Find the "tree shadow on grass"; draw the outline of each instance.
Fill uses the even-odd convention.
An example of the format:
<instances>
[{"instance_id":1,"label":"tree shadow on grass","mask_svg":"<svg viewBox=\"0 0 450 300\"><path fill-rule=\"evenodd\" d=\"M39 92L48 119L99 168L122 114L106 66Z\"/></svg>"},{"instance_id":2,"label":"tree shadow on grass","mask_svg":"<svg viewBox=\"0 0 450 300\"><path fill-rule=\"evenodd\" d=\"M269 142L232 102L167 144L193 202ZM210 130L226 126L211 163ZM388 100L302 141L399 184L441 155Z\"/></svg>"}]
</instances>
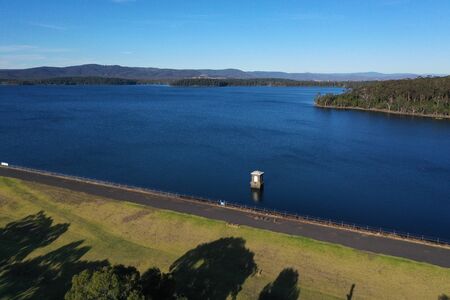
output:
<instances>
[{"instance_id":1,"label":"tree shadow on grass","mask_svg":"<svg viewBox=\"0 0 450 300\"><path fill-rule=\"evenodd\" d=\"M273 299L282 300L294 300L298 299L300 294L300 290L298 287L298 278L299 276L297 271L291 268L283 269L275 280L264 287L259 296L259 300L269 300Z\"/></svg>"},{"instance_id":2,"label":"tree shadow on grass","mask_svg":"<svg viewBox=\"0 0 450 300\"><path fill-rule=\"evenodd\" d=\"M52 225L53 221L50 217L45 216L44 212L41 210L38 214L30 215L20 220L8 224L3 228L0 229L0 239L1 243L0 252L0 266L22 260L37 248L43 247L49 245L67 230L69 226L67 223L63 224Z\"/></svg>"},{"instance_id":3,"label":"tree shadow on grass","mask_svg":"<svg viewBox=\"0 0 450 300\"><path fill-rule=\"evenodd\" d=\"M66 292L70 288L72 276L85 269L107 265L108 261L99 261L91 262L80 260L91 248L87 246L82 246L83 241L72 242L44 255L29 259L25 259L27 255L37 248L49 245L68 229L69 224L62 224L52 225L53 220L43 212L39 213L11 223L0 229L1 258L2 264L0 268L0 294L6 299L63 299Z\"/></svg>"},{"instance_id":4,"label":"tree shadow on grass","mask_svg":"<svg viewBox=\"0 0 450 300\"><path fill-rule=\"evenodd\" d=\"M242 285L249 276L254 275L257 269L257 265L254 261L254 253L245 247L245 240L241 238L236 238L230 237L221 239L208 243L202 244L189 251L171 265L170 270L176 283L176 287L178 294L186 296L189 299L209 299L220 300L225 299L229 296L235 298L241 289Z\"/></svg>"}]
</instances>

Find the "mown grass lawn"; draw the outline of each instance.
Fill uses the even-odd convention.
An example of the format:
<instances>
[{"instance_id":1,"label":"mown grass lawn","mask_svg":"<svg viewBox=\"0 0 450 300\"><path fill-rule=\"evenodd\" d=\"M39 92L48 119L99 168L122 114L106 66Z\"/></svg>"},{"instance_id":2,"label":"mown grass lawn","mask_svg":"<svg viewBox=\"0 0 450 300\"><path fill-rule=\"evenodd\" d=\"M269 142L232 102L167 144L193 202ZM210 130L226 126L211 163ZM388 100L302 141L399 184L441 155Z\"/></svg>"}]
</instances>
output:
<instances>
[{"instance_id":1,"label":"mown grass lawn","mask_svg":"<svg viewBox=\"0 0 450 300\"><path fill-rule=\"evenodd\" d=\"M442 293L450 294L450 270L427 264L354 250L346 247L242 226L234 227L223 222L106 199L62 189L9 178L0 177L0 299L18 299L44 296L58 298L70 287L70 279L73 274L86 267L101 265L106 263L132 265L143 271L155 265L168 273L173 263L204 242L208 245L222 245L214 241L229 237L245 240L245 247L252 252L257 271L242 278L242 288L238 294L238 299L256 299L266 285L274 281L284 268L293 268L299 272L300 299L346 299L346 295L354 283L353 299L436 299ZM224 264L223 272L215 270L214 275L225 278L232 278L242 274L225 274L229 268ZM198 261L192 268L202 267L203 261ZM225 256L232 264L233 256Z\"/></svg>"}]
</instances>

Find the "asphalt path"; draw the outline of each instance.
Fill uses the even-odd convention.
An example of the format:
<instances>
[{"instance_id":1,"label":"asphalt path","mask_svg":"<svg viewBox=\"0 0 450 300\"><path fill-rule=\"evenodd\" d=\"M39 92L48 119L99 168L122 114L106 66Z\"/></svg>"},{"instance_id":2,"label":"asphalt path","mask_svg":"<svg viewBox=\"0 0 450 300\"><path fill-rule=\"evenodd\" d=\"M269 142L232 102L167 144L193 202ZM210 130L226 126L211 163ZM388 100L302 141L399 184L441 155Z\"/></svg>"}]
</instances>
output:
<instances>
[{"instance_id":1,"label":"asphalt path","mask_svg":"<svg viewBox=\"0 0 450 300\"><path fill-rule=\"evenodd\" d=\"M360 250L381 254L395 256L436 265L448 268L450 267L450 249L402 240L362 233L300 221L268 217L262 217L258 214L186 200L181 198L155 193L149 193L116 187L96 184L92 182L81 181L67 177L61 177L10 168L0 167L0 176L10 177L85 193L112 199L132 202L149 206L156 208L170 210L228 222L282 233L307 237L321 241L339 244Z\"/></svg>"}]
</instances>

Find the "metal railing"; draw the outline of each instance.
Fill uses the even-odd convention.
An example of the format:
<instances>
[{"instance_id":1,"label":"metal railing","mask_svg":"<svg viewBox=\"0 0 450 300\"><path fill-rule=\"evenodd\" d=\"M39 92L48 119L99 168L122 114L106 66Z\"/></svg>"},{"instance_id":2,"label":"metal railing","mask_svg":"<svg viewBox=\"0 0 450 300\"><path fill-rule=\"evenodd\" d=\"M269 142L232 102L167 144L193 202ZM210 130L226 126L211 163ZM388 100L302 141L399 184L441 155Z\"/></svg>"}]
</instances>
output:
<instances>
[{"instance_id":1,"label":"metal railing","mask_svg":"<svg viewBox=\"0 0 450 300\"><path fill-rule=\"evenodd\" d=\"M289 220L311 223L320 225L365 233L378 236L400 239L422 243L450 247L450 240L442 238L423 235L418 235L396 230L339 221L328 218L323 218L281 211L276 209L253 206L197 196L188 195L174 192L169 192L151 188L146 188L130 185L122 184L96 179L79 176L75 176L54 172L13 165L4 166L3 164L0 168L4 168L34 173L66 179L79 181L87 183L129 190L137 192L149 193L169 197L216 206L243 211L268 217L279 218Z\"/></svg>"}]
</instances>

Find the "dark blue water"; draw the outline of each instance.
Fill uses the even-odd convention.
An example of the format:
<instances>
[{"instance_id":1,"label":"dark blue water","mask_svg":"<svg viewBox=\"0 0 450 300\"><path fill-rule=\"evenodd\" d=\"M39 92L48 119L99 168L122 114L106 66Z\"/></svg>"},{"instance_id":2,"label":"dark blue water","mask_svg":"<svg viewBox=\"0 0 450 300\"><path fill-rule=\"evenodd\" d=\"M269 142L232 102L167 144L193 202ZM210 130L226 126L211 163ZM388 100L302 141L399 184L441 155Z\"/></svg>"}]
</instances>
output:
<instances>
[{"instance_id":1,"label":"dark blue water","mask_svg":"<svg viewBox=\"0 0 450 300\"><path fill-rule=\"evenodd\" d=\"M450 122L361 112L323 110L313 107L313 98L317 93L342 92L332 88L277 88L261 87L211 88L173 88L161 86L91 86L53 87L31 86L2 86L0 90L0 160L13 164L135 185L261 206L321 217L441 237L450 238ZM256 169L266 171L266 185L260 202L254 202L249 186L250 172Z\"/></svg>"}]
</instances>

